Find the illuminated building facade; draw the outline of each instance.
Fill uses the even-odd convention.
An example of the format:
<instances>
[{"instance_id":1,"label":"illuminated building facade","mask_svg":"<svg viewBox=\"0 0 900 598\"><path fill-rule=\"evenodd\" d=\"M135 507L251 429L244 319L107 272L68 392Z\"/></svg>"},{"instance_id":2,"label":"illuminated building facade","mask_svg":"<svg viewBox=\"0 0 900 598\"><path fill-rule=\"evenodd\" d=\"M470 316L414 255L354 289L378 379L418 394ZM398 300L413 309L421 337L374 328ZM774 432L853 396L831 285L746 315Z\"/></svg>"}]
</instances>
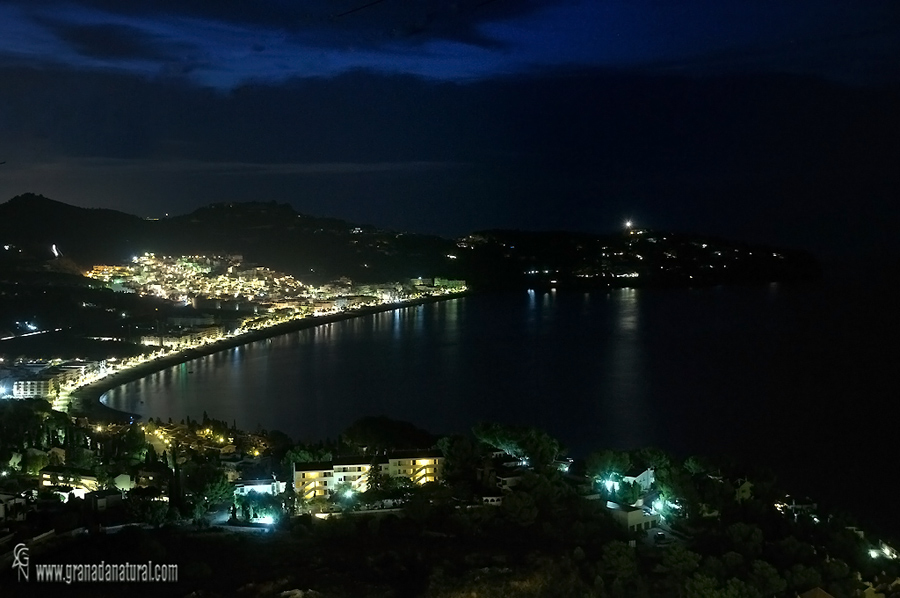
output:
<instances>
[{"instance_id":1,"label":"illuminated building facade","mask_svg":"<svg viewBox=\"0 0 900 598\"><path fill-rule=\"evenodd\" d=\"M308 499L327 496L333 493L338 484L349 484L354 491L365 492L368 487L368 477L374 466L379 467L381 472L393 477L405 477L417 484L440 481L440 471L444 458L440 451L407 451L391 453L386 456L377 457L377 463L373 466L374 457L365 455L337 458L330 462L310 463L297 463L293 465L294 486L297 493L303 498Z\"/></svg>"}]
</instances>

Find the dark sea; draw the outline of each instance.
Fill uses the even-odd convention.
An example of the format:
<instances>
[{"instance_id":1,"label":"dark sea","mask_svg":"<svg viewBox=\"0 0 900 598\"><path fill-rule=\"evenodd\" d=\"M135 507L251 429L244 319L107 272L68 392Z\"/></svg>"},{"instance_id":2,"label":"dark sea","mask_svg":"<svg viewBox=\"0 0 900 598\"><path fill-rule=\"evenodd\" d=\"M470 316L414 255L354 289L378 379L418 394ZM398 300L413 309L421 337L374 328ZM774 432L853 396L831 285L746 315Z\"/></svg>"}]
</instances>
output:
<instances>
[{"instance_id":1,"label":"dark sea","mask_svg":"<svg viewBox=\"0 0 900 598\"><path fill-rule=\"evenodd\" d=\"M831 276L822 282L680 289L623 289L591 292L531 291L478 295L323 325L194 360L110 391L103 399L111 407L163 419L201 418L204 412L245 429L279 429L299 441L333 438L362 415L383 415L408 421L436 433L463 432L480 419L537 426L558 437L576 457L607 447L626 449L652 445L680 454L730 455L742 461L771 467L788 490L861 511L891 501L900 491L900 428L897 417L900 323L896 280Z\"/></svg>"}]
</instances>

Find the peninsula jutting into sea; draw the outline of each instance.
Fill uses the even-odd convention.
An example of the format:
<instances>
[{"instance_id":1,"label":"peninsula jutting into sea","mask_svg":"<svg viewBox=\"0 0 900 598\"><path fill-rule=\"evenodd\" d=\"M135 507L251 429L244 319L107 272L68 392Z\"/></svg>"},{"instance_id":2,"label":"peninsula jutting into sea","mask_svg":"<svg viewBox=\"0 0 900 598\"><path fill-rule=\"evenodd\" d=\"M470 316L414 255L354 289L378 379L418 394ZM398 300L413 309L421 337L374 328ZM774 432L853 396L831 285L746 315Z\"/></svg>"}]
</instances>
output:
<instances>
[{"instance_id":1,"label":"peninsula jutting into sea","mask_svg":"<svg viewBox=\"0 0 900 598\"><path fill-rule=\"evenodd\" d=\"M0 321L0 351L9 369L0 382L0 393L17 398L54 398L57 408L67 408L72 391L117 372L116 382L185 359L252 340L320 322L323 315L333 319L474 291L516 288L604 288L786 281L818 277L818 263L805 252L731 242L705 236L651 231L626 221L620 231L605 235L492 230L476 232L454 239L377 229L369 226L297 214L290 206L271 203L215 204L181 217L142 218L108 210L86 210L34 195L21 195L0 206L0 273L3 277L6 320Z\"/></svg>"},{"instance_id":2,"label":"peninsula jutting into sea","mask_svg":"<svg viewBox=\"0 0 900 598\"><path fill-rule=\"evenodd\" d=\"M603 235L492 230L476 232L454 239L377 229L369 226L297 214L290 206L271 203L215 204L181 217L142 218L108 210L86 210L34 195L21 195L0 206L0 273L5 288L0 350L8 370L0 381L0 394L20 398L52 398L59 409L68 408L72 391L90 384L94 392L81 391L78 409L91 407L99 389L173 363L291 329L330 320L478 290L518 288L601 288L767 282L814 278L820 274L814 258L800 251L730 242L705 236L650 231L627 221L619 232ZM98 386L97 381L115 373L119 375Z\"/></svg>"}]
</instances>

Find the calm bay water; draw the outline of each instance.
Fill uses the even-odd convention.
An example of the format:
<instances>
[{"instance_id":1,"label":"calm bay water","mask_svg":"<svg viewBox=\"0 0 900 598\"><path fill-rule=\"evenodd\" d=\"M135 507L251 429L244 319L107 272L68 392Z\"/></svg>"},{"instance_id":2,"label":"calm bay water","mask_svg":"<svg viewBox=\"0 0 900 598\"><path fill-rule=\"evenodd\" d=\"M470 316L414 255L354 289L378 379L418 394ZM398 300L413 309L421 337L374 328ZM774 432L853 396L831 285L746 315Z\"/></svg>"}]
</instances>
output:
<instances>
[{"instance_id":1,"label":"calm bay water","mask_svg":"<svg viewBox=\"0 0 900 598\"><path fill-rule=\"evenodd\" d=\"M685 455L726 453L772 466L799 489L822 492L848 478L883 490L896 489L897 423L895 418L897 342L900 324L894 305L896 294L878 286L826 282L814 284L663 290L616 290L608 292L526 292L477 296L398 310L316 327L204 357L109 391L103 399L109 406L161 419L201 418L203 411L247 429L280 429L296 439L313 440L335 436L361 415L383 415L409 421L437 433L463 431L480 419L539 426L559 438L578 456L602 447L633 448L650 444Z\"/></svg>"}]
</instances>

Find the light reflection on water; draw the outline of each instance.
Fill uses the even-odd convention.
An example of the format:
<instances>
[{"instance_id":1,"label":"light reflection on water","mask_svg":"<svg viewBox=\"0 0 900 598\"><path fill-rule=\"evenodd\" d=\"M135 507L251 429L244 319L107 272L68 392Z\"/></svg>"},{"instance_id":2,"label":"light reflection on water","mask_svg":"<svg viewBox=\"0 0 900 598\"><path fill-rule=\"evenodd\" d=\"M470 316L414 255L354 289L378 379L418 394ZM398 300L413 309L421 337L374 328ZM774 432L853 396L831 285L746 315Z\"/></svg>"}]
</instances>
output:
<instances>
[{"instance_id":1,"label":"light reflection on water","mask_svg":"<svg viewBox=\"0 0 900 598\"><path fill-rule=\"evenodd\" d=\"M636 289L625 288L611 291L612 317L615 323L615 333L608 336L609 363L603 377L604 411L612 421L616 445L641 446L648 442L647 428L652 426L652 414L646 407L644 382L646 378L641 342L640 317L640 304Z\"/></svg>"},{"instance_id":2,"label":"light reflection on water","mask_svg":"<svg viewBox=\"0 0 900 598\"><path fill-rule=\"evenodd\" d=\"M776 286L681 290L615 290L608 293L529 292L476 296L392 311L300 331L195 360L108 392L109 406L164 419L200 418L204 412L247 429L277 427L297 439L333 438L359 416L381 414L410 421L436 432L464 431L480 419L539 426L576 450L654 444L684 453L728 451L784 456L785 447L810 472L809 461L820 458L817 431L858 429L873 425L870 416L894 401L893 358L881 349L900 334L900 323L889 293L851 294L842 285L827 293L821 288ZM887 432L869 436L872 443L892 436ZM828 406L846 404L849 399L855 408L838 410Z\"/></svg>"},{"instance_id":3,"label":"light reflection on water","mask_svg":"<svg viewBox=\"0 0 900 598\"><path fill-rule=\"evenodd\" d=\"M468 298L402 309L319 326L196 359L110 391L104 398L110 406L164 420L199 419L204 412L247 429L278 428L296 438L315 439L336 436L358 416L382 414L411 421L435 431L464 431L480 418L541 426L562 437L571 436L573 417L586 438L603 437L617 444L630 444L641 438L644 388L640 349L639 306L634 290L602 294L570 295L553 291Z\"/></svg>"}]
</instances>

